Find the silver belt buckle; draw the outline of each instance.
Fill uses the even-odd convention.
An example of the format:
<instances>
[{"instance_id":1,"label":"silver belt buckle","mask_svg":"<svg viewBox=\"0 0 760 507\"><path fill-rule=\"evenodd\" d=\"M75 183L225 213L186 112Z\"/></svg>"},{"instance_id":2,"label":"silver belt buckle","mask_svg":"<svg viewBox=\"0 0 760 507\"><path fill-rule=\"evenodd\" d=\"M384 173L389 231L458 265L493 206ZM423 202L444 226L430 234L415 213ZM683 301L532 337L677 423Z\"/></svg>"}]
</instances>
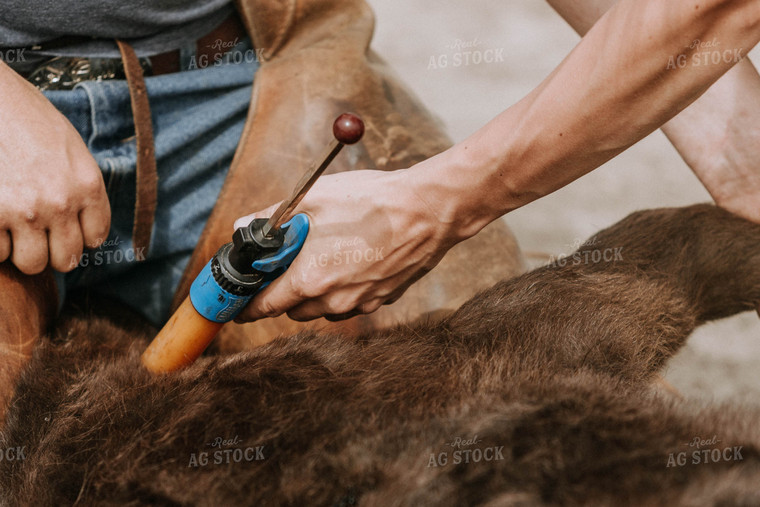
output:
<instances>
[{"instance_id":1,"label":"silver belt buckle","mask_svg":"<svg viewBox=\"0 0 760 507\"><path fill-rule=\"evenodd\" d=\"M52 58L30 73L27 80L42 91L51 90L71 90L79 83L87 81L99 81L115 79L124 79L125 75L122 60L117 58L91 58L63 57L59 56ZM149 58L141 58L140 63L145 75L150 75L151 64Z\"/></svg>"}]
</instances>

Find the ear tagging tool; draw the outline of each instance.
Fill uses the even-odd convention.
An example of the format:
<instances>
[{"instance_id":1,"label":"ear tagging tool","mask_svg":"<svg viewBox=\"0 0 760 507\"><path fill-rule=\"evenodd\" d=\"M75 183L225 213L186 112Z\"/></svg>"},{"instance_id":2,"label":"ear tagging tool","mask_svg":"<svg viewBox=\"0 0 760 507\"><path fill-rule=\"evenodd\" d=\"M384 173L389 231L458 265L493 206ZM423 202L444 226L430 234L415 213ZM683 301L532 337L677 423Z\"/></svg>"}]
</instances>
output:
<instances>
[{"instance_id":1,"label":"ear tagging tool","mask_svg":"<svg viewBox=\"0 0 760 507\"><path fill-rule=\"evenodd\" d=\"M188 366L201 355L225 323L235 318L256 294L287 270L300 251L309 231L309 219L304 213L289 217L309 189L346 144L355 144L364 134L364 124L358 116L347 112L339 116L333 124L334 138L318 161L313 163L298 183L289 199L283 202L269 219L254 219L248 226L239 228L234 232L231 242L222 246L202 270L191 285L190 294L171 317L142 355L142 364L155 374L169 372Z\"/></svg>"}]
</instances>

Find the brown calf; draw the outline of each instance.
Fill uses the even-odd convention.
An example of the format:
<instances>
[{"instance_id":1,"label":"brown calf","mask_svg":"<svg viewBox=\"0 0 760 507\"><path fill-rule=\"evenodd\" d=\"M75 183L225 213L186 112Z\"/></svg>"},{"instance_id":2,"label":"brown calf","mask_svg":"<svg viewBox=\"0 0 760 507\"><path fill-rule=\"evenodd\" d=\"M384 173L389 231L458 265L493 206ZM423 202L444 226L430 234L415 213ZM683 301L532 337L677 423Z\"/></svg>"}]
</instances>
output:
<instances>
[{"instance_id":1,"label":"brown calf","mask_svg":"<svg viewBox=\"0 0 760 507\"><path fill-rule=\"evenodd\" d=\"M156 378L140 367L139 358L151 333L119 326L101 319L72 318L60 325L54 339L42 341L21 376L0 437L0 496L6 504L46 504L269 505L387 505L760 504L760 412L741 407L699 408L653 391L650 380L698 324L755 308L760 302L760 227L709 205L638 212L597 235L594 245L581 247L578 258L591 260L543 267L485 290L442 321L363 335L358 340L306 333L279 340L247 353L203 358L183 372ZM611 248L621 254L611 262L596 262L585 251Z\"/></svg>"}]
</instances>

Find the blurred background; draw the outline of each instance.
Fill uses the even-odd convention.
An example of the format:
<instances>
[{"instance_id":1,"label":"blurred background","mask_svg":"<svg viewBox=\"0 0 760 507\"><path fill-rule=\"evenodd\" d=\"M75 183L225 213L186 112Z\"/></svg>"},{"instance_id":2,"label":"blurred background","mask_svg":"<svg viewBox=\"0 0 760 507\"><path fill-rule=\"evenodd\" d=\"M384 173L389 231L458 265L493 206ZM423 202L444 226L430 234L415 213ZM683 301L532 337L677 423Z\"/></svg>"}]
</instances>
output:
<instances>
[{"instance_id":1,"label":"blurred background","mask_svg":"<svg viewBox=\"0 0 760 507\"><path fill-rule=\"evenodd\" d=\"M368 0L375 12L377 21L373 48L384 58L430 110L437 115L454 141L460 141L521 98L542 81L579 41L579 37L544 0ZM599 230L640 209L687 205L711 200L709 195L659 130L590 174L546 197L509 214L504 220L511 226L524 252L541 252L555 256L568 253ZM760 320L754 312L741 315L703 326L694 333L685 348L671 360L664 377L687 398L709 402L736 401L760 405ZM456 64L455 53L477 50L491 56L489 61L465 61L464 56ZM756 63L760 60L757 49L750 53Z\"/></svg>"}]
</instances>

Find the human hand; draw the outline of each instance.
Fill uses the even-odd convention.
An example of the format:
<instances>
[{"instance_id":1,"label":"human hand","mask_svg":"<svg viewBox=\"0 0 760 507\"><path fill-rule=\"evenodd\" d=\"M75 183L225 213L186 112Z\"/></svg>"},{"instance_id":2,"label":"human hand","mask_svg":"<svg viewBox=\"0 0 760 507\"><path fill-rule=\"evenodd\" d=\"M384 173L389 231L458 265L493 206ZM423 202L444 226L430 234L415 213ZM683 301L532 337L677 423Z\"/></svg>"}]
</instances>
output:
<instances>
[{"instance_id":1,"label":"human hand","mask_svg":"<svg viewBox=\"0 0 760 507\"><path fill-rule=\"evenodd\" d=\"M0 121L4 128L0 141L0 263L10 258L22 273L33 274L41 272L49 263L54 269L64 272L72 270L77 265L84 246L97 247L107 236L110 223L110 209L101 172L76 130L50 103L40 92L0 61Z\"/></svg>"},{"instance_id":2,"label":"human hand","mask_svg":"<svg viewBox=\"0 0 760 507\"><path fill-rule=\"evenodd\" d=\"M302 249L288 270L254 298L236 320L242 322L286 314L294 320L305 321L324 316L332 321L375 311L383 304L395 301L413 283L434 267L450 247L457 242L448 226L440 221L406 178L408 170L388 172L367 170L347 172L320 177L295 211L309 215L310 230ZM276 209L276 205L267 209L239 219L234 223L236 228L246 226L253 218L266 218Z\"/></svg>"}]
</instances>

